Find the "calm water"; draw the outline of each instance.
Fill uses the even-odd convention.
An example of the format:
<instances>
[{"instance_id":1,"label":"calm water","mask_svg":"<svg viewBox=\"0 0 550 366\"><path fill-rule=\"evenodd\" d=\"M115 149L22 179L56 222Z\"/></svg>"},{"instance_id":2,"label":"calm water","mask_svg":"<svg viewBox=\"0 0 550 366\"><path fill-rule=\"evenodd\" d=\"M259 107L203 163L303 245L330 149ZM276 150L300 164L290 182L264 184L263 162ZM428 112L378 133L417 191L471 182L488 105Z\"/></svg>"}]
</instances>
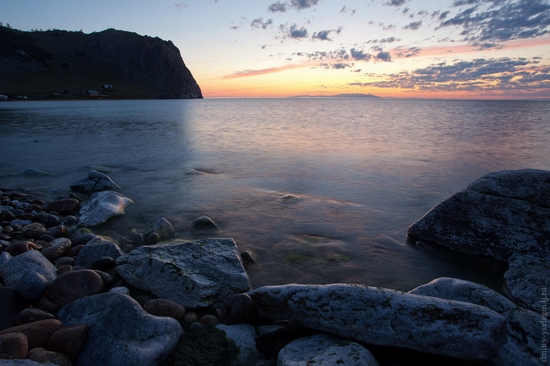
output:
<instances>
[{"instance_id":1,"label":"calm water","mask_svg":"<svg viewBox=\"0 0 550 366\"><path fill-rule=\"evenodd\" d=\"M31 189L53 198L67 193L70 183L84 177L91 168L104 169L122 188L121 192L137 202L124 215L99 231L108 234L125 234L133 228L144 230L148 222L164 216L174 224L178 237L192 239L205 236L234 237L241 251L251 250L259 263L247 269L254 287L273 284L350 282L408 290L441 276L452 276L480 282L498 289L501 284L502 267L485 258L474 258L440 249L419 249L406 242L407 227L435 205L482 175L495 170L527 168L550 169L550 102L502 101L364 100L363 99L220 99L153 101L7 102L0 104L0 185ZM192 221L202 214L210 215L222 229L214 235L192 230ZM22 174L29 167L54 174L36 177Z\"/></svg>"}]
</instances>

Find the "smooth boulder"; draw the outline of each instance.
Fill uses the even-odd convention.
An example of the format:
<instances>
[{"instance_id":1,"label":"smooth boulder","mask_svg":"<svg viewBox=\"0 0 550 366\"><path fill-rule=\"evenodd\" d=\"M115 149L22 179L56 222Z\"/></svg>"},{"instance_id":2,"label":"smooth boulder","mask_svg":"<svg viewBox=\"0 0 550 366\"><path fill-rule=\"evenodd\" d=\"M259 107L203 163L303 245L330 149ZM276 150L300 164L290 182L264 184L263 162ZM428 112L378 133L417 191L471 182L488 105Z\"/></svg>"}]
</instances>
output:
<instances>
[{"instance_id":1,"label":"smooth boulder","mask_svg":"<svg viewBox=\"0 0 550 366\"><path fill-rule=\"evenodd\" d=\"M334 284L332 285L291 285L262 287L248 293L264 315L274 320L284 319L296 322L306 327L362 342L379 345L401 347L438 355L473 360L485 360L495 353L506 341L506 321L501 315L490 309L477 305L425 296L413 295L394 290L346 284Z\"/></svg>"},{"instance_id":2,"label":"smooth boulder","mask_svg":"<svg viewBox=\"0 0 550 366\"><path fill-rule=\"evenodd\" d=\"M86 341L75 362L79 366L111 365L128 366L142 366L159 365L167 358L174 348L183 331L179 323L174 318L153 316L149 314L134 300L128 296L115 293L102 293L74 301L60 309L57 313L58 318L66 325L85 324L89 327Z\"/></svg>"},{"instance_id":3,"label":"smooth boulder","mask_svg":"<svg viewBox=\"0 0 550 366\"><path fill-rule=\"evenodd\" d=\"M90 200L85 203L80 210L80 225L86 227L93 227L101 224L116 216L123 215L127 206L134 203L131 199L115 191L103 191L92 194Z\"/></svg>"},{"instance_id":4,"label":"smooth boulder","mask_svg":"<svg viewBox=\"0 0 550 366\"><path fill-rule=\"evenodd\" d=\"M236 293L247 292L250 288L250 284L242 263L235 241L229 238L217 238L213 239L203 239L190 242L175 240L151 246L143 246L135 249L129 253L118 258L116 270L123 279L135 287L148 291L157 296L177 302L187 308L194 308L220 304L224 304Z\"/></svg>"}]
</instances>

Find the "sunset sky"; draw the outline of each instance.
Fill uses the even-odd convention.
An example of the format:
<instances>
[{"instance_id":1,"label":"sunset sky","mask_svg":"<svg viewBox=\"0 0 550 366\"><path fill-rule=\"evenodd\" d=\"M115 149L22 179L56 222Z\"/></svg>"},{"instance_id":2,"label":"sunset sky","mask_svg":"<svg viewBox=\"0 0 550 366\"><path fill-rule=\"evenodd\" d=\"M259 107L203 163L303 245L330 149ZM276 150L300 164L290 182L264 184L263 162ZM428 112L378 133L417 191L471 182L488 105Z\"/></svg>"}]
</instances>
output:
<instances>
[{"instance_id":1,"label":"sunset sky","mask_svg":"<svg viewBox=\"0 0 550 366\"><path fill-rule=\"evenodd\" d=\"M170 40L180 49L182 56L201 88L205 97L283 97L299 95L329 95L343 93L367 93L385 97L449 98L550 98L550 0L278 0L186 0L182 1L120 0L96 0L87 2L70 0L16 0L0 2L0 22L19 30L46 29L82 30L87 33L113 28Z\"/></svg>"}]
</instances>

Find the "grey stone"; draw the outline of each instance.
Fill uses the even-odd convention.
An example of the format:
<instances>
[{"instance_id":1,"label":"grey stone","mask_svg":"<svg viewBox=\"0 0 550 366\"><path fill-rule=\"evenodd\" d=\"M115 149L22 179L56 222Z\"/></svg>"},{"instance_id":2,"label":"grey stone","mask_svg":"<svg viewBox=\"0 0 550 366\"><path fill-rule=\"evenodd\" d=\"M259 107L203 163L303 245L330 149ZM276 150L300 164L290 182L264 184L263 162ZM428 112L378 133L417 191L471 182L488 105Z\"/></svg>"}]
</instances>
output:
<instances>
[{"instance_id":1,"label":"grey stone","mask_svg":"<svg viewBox=\"0 0 550 366\"><path fill-rule=\"evenodd\" d=\"M253 365L257 362L262 359L262 356L256 347L255 339L257 338L257 334L255 328L248 324L229 325L219 324L215 327L226 333L226 338L232 341L236 346L238 350L237 361L239 365Z\"/></svg>"},{"instance_id":2,"label":"grey stone","mask_svg":"<svg viewBox=\"0 0 550 366\"><path fill-rule=\"evenodd\" d=\"M541 315L532 311L519 307L511 301L497 292L478 284L463 280L451 278L440 278L412 290L408 293L467 302L487 307L499 313L507 320L507 340L503 347L487 361L494 366L514 366L524 364L538 364L541 358L541 350L542 338L541 325L544 321Z\"/></svg>"},{"instance_id":3,"label":"grey stone","mask_svg":"<svg viewBox=\"0 0 550 366\"><path fill-rule=\"evenodd\" d=\"M187 308L194 308L215 305L224 305L233 295L250 290L250 283L241 261L235 240L227 238L218 238L214 239L203 239L191 242L175 240L151 246L143 246L135 249L129 253L118 258L116 270L123 279L135 287L148 291L159 297L168 299L176 302Z\"/></svg>"},{"instance_id":4,"label":"grey stone","mask_svg":"<svg viewBox=\"0 0 550 366\"><path fill-rule=\"evenodd\" d=\"M53 264L49 261L37 250L30 250L14 257L4 262L0 267L0 275L3 279L6 285L15 289L20 294L30 300L34 300L41 296L50 282L56 278L57 270Z\"/></svg>"},{"instance_id":5,"label":"grey stone","mask_svg":"<svg viewBox=\"0 0 550 366\"><path fill-rule=\"evenodd\" d=\"M108 292L112 293L116 293L124 295L130 296L130 292L128 288L123 286L117 286L119 287L114 287L109 290Z\"/></svg>"},{"instance_id":6,"label":"grey stone","mask_svg":"<svg viewBox=\"0 0 550 366\"><path fill-rule=\"evenodd\" d=\"M215 223L210 217L205 215L201 215L201 216L194 220L193 225L195 228L212 229L218 229L217 225Z\"/></svg>"},{"instance_id":7,"label":"grey stone","mask_svg":"<svg viewBox=\"0 0 550 366\"><path fill-rule=\"evenodd\" d=\"M92 268L92 264L98 259L105 256L111 257L115 260L123 254L123 253L119 246L115 243L111 241L107 240L100 236L96 236L94 239L90 240L87 244L83 246L75 260L74 265L86 268Z\"/></svg>"},{"instance_id":8,"label":"grey stone","mask_svg":"<svg viewBox=\"0 0 550 366\"><path fill-rule=\"evenodd\" d=\"M121 189L118 185L112 181L110 177L102 173L95 170L91 170L87 177L75 182L70 185L70 190L81 193L90 194L99 191Z\"/></svg>"},{"instance_id":9,"label":"grey stone","mask_svg":"<svg viewBox=\"0 0 550 366\"><path fill-rule=\"evenodd\" d=\"M310 365L329 366L337 365L376 366L380 366L372 353L358 343L346 341L336 336L325 334L319 334L312 336L298 339L285 346L278 354L277 366L306 366Z\"/></svg>"},{"instance_id":10,"label":"grey stone","mask_svg":"<svg viewBox=\"0 0 550 366\"><path fill-rule=\"evenodd\" d=\"M67 238L57 238L50 242L48 246L42 249L42 253L46 258L52 262L61 257L71 248L72 242Z\"/></svg>"},{"instance_id":11,"label":"grey stone","mask_svg":"<svg viewBox=\"0 0 550 366\"><path fill-rule=\"evenodd\" d=\"M508 261L509 265L509 269L504 273L505 287L508 294L518 303L534 311L540 311L540 300L542 296L542 289L549 287L550 269L550 255L532 254L517 254L510 257Z\"/></svg>"},{"instance_id":12,"label":"grey stone","mask_svg":"<svg viewBox=\"0 0 550 366\"><path fill-rule=\"evenodd\" d=\"M162 241L168 240L173 238L175 234L175 230L171 224L166 218L161 218L155 222L150 229L146 232L145 237L149 236L150 234L155 233L159 235L159 240ZM138 245L140 243L135 243Z\"/></svg>"},{"instance_id":13,"label":"grey stone","mask_svg":"<svg viewBox=\"0 0 550 366\"><path fill-rule=\"evenodd\" d=\"M173 318L152 316L142 309L138 302L127 296L115 293L104 293L86 297L72 302L60 309L57 313L57 317L62 321L64 325L85 324L89 327L88 338L74 364L82 366L95 365L118 365L122 366L159 365L170 355L182 333L182 329L179 323Z\"/></svg>"},{"instance_id":14,"label":"grey stone","mask_svg":"<svg viewBox=\"0 0 550 366\"><path fill-rule=\"evenodd\" d=\"M79 226L91 227L99 225L106 222L111 218L116 216L123 215L127 206L134 203L131 199L117 192L111 191L101 191L93 194L88 202L85 203L80 210L80 219Z\"/></svg>"},{"instance_id":15,"label":"grey stone","mask_svg":"<svg viewBox=\"0 0 550 366\"><path fill-rule=\"evenodd\" d=\"M274 320L284 319L296 322L309 328L333 334L353 340L372 344L407 348L427 353L470 360L484 360L494 354L506 341L506 321L501 315L490 309L474 304L425 296L413 295L394 290L357 285L336 284L332 285L292 285L263 287L248 293L265 316Z\"/></svg>"}]
</instances>

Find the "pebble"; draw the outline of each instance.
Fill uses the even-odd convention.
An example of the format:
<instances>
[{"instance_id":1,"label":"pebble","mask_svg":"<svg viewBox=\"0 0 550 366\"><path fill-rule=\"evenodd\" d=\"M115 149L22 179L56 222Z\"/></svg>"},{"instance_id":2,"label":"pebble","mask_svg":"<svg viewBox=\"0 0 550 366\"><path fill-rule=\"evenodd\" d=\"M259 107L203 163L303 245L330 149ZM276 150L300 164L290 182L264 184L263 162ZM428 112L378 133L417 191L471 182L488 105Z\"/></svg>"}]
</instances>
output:
<instances>
[{"instance_id":1,"label":"pebble","mask_svg":"<svg viewBox=\"0 0 550 366\"><path fill-rule=\"evenodd\" d=\"M22 359L26 358L28 350L28 342L27 338L23 333L17 332L12 333L0 335L0 359Z\"/></svg>"},{"instance_id":2,"label":"pebble","mask_svg":"<svg viewBox=\"0 0 550 366\"><path fill-rule=\"evenodd\" d=\"M160 316L167 316L179 320L183 318L185 314L185 308L181 305L173 301L166 299L160 299L154 299L149 301L144 305L144 309L149 313L153 315Z\"/></svg>"},{"instance_id":3,"label":"pebble","mask_svg":"<svg viewBox=\"0 0 550 366\"><path fill-rule=\"evenodd\" d=\"M97 259L92 262L92 269L98 269L96 270L106 271L115 267L115 261L112 257L108 256L104 256Z\"/></svg>"},{"instance_id":4,"label":"pebble","mask_svg":"<svg viewBox=\"0 0 550 366\"><path fill-rule=\"evenodd\" d=\"M62 322L56 319L46 319L16 326L4 329L5 330L0 331L0 335L11 333L23 333L27 337L29 349L40 347L46 347L49 339L55 332L63 327Z\"/></svg>"},{"instance_id":5,"label":"pebble","mask_svg":"<svg viewBox=\"0 0 550 366\"><path fill-rule=\"evenodd\" d=\"M46 311L36 308L30 307L24 309L19 313L17 317L17 321L20 325L37 321L49 319L55 319L54 315Z\"/></svg>"},{"instance_id":6,"label":"pebble","mask_svg":"<svg viewBox=\"0 0 550 366\"><path fill-rule=\"evenodd\" d=\"M227 305L227 318L226 322L228 325L244 323L255 323L258 319L258 310L256 304L248 294L243 293L234 295L229 301Z\"/></svg>"},{"instance_id":7,"label":"pebble","mask_svg":"<svg viewBox=\"0 0 550 366\"><path fill-rule=\"evenodd\" d=\"M51 336L48 342L48 349L66 355L70 360L74 360L79 353L87 339L89 328L86 324L78 324L66 326L60 329Z\"/></svg>"}]
</instances>

